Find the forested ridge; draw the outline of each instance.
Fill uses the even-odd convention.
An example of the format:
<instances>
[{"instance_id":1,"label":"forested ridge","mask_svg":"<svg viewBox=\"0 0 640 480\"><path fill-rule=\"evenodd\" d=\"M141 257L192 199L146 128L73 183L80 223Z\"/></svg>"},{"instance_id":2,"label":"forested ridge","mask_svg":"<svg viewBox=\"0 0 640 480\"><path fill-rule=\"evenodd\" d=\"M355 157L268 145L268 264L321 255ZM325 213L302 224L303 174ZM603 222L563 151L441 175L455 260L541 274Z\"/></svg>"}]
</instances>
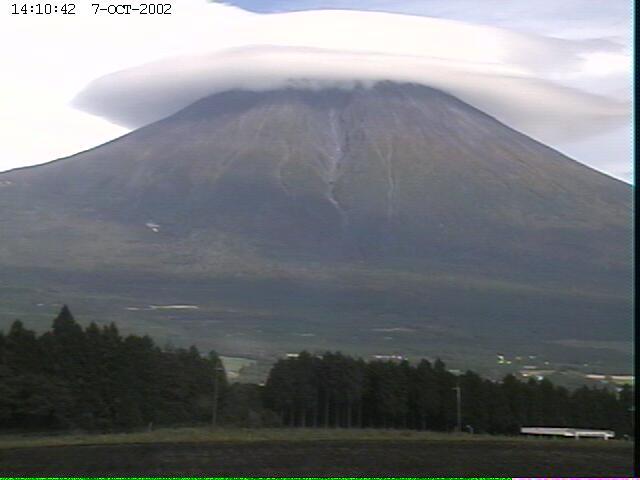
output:
<instances>
[{"instance_id":1,"label":"forested ridge","mask_svg":"<svg viewBox=\"0 0 640 480\"><path fill-rule=\"evenodd\" d=\"M562 426L611 429L619 436L632 433L631 410L633 394L627 385L617 392L601 388L584 387L570 391L545 379L522 382L511 374L498 382L485 379L470 371L458 376L447 370L443 362L367 361L332 352L316 356L302 351L298 356L279 360L273 367L264 386L249 384L229 384L219 367L220 361L215 351L203 356L197 349L159 348L149 336L122 336L115 325L80 327L66 305L54 320L51 330L38 336L16 320L6 333L0 331L0 431L60 430L112 431L211 422L214 397L219 397L217 416L221 424L240 426L274 426L408 429L450 431L457 427L457 387L461 395L461 426L477 433L518 433L520 426Z\"/></svg>"},{"instance_id":2,"label":"forested ridge","mask_svg":"<svg viewBox=\"0 0 640 480\"><path fill-rule=\"evenodd\" d=\"M442 361L429 362L423 359L416 366L406 362L377 361L365 362L337 353L313 356L303 351L297 358L289 358L278 361L272 369L264 391L265 405L279 413L285 424L299 426L386 428L450 431L457 427L457 408L456 389L461 388L461 429L479 433L516 434L522 426L536 426L611 429L619 436L632 433L631 408L633 396L631 388L625 385L619 393L602 388L582 387L572 392L545 379L540 381L533 379L524 382L511 375L498 382L485 379L470 371L458 376L448 371Z\"/></svg>"},{"instance_id":3,"label":"forested ridge","mask_svg":"<svg viewBox=\"0 0 640 480\"><path fill-rule=\"evenodd\" d=\"M195 349L161 349L147 336L122 336L114 324L100 327L93 323L84 329L75 321L66 305L53 322L51 330L39 336L24 327L20 321L14 321L7 334L0 333L0 427L7 429L79 429L108 431L153 424L166 425L207 421L211 416L212 380L218 359L214 353L205 358ZM221 387L225 387L223 375L219 374Z\"/></svg>"}]
</instances>

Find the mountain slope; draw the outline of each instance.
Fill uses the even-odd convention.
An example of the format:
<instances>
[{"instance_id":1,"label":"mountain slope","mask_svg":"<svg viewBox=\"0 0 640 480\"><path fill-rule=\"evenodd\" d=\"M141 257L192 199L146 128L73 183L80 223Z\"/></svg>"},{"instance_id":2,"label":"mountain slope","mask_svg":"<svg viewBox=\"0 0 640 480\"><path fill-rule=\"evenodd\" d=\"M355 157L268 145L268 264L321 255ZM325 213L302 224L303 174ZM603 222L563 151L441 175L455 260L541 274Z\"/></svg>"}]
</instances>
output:
<instances>
[{"instance_id":1,"label":"mountain slope","mask_svg":"<svg viewBox=\"0 0 640 480\"><path fill-rule=\"evenodd\" d=\"M228 293L209 302L214 316L233 309L237 318L266 318L261 325L295 325L304 332L310 324L326 330L328 339L338 331L354 332L367 324L408 322L420 330L434 314L442 344L454 342L474 325L489 325L487 336L507 330L522 341L536 329L546 340L562 338L603 338L623 341L629 325L631 187L596 172L523 135L453 97L425 86L388 83L348 90L279 90L267 92L231 91L206 98L168 118L89 151L44 165L0 174L0 265L30 288L57 271L83 276L57 293L89 298L83 291L102 275L122 279L137 278L125 304L142 297L161 303L160 293L144 288L148 280L177 301L191 297L195 285L214 284ZM258 334L244 332L268 352L271 341ZM290 285L262 302L258 299L279 284ZM447 301L422 298L440 290ZM205 311L207 301L197 297L198 305Z\"/></svg>"}]
</instances>

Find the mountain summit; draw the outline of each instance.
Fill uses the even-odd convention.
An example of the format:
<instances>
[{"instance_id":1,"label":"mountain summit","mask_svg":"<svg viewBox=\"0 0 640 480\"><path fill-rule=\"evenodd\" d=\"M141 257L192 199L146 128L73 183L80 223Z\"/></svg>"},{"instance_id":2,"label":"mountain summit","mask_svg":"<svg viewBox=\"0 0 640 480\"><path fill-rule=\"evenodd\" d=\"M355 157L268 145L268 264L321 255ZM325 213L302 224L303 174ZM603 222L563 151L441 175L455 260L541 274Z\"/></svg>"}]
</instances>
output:
<instances>
[{"instance_id":1,"label":"mountain summit","mask_svg":"<svg viewBox=\"0 0 640 480\"><path fill-rule=\"evenodd\" d=\"M486 337L489 349L500 346L494 335L504 333L511 344L626 340L629 324L631 187L570 159L443 92L423 86L383 82L369 88L308 90L290 88L265 92L231 91L207 97L171 116L94 149L47 164L0 174L0 266L9 273L7 288L14 288L13 305L25 303L27 296L19 286L50 300L69 301L78 297L89 311L100 310L92 299L107 293L117 299L103 313L104 318L139 317L177 335L201 338L207 326L246 340L214 341L220 351L259 347L264 352L276 352L296 345L323 348L356 344L367 350L386 348L428 355L433 346L451 354L459 346ZM197 304L198 326L188 325L188 314L169 317L130 305L166 301ZM401 333L377 338L384 329ZM52 292L45 289L64 274Z\"/></svg>"}]
</instances>

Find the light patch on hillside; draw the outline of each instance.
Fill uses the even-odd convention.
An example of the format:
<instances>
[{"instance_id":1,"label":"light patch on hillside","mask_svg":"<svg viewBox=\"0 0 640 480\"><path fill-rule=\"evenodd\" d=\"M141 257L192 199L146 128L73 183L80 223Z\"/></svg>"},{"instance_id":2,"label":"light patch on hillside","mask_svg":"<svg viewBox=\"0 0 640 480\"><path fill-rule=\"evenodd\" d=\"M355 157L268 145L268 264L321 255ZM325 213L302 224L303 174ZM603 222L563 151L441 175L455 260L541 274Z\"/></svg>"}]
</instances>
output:
<instances>
[{"instance_id":1,"label":"light patch on hillside","mask_svg":"<svg viewBox=\"0 0 640 480\"><path fill-rule=\"evenodd\" d=\"M392 333L390 332L415 332L415 329L404 327L394 327L390 328L376 328L372 329L372 331L377 332Z\"/></svg>"},{"instance_id":2,"label":"light patch on hillside","mask_svg":"<svg viewBox=\"0 0 640 480\"><path fill-rule=\"evenodd\" d=\"M199 310L201 307L194 305L150 305L146 307L126 307L125 310L130 311L147 311L152 310L150 311L157 310Z\"/></svg>"}]
</instances>

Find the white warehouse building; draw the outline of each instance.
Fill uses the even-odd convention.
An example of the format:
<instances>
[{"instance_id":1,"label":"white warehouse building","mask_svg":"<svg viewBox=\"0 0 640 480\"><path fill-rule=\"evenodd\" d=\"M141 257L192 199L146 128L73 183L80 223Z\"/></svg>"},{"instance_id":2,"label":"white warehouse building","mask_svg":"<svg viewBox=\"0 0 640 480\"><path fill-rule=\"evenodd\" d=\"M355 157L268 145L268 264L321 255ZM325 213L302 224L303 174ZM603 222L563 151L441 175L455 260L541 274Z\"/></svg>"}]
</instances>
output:
<instances>
[{"instance_id":1,"label":"white warehouse building","mask_svg":"<svg viewBox=\"0 0 640 480\"><path fill-rule=\"evenodd\" d=\"M521 434L539 436L556 436L579 439L580 438L600 438L607 440L615 437L615 432L610 430L601 430L587 429L547 427L523 427L521 430Z\"/></svg>"}]
</instances>

